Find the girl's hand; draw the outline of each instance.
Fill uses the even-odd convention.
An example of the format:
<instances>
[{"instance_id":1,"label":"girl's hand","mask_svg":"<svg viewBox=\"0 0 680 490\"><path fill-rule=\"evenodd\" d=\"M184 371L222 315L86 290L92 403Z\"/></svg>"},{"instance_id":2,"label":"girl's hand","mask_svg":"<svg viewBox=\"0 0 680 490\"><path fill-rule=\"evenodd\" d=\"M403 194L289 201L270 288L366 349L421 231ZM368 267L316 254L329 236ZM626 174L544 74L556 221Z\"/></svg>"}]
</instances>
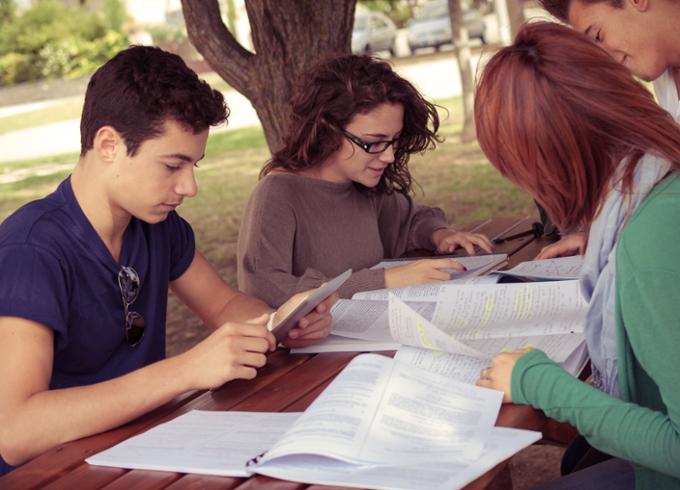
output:
<instances>
[{"instance_id":1,"label":"girl's hand","mask_svg":"<svg viewBox=\"0 0 680 490\"><path fill-rule=\"evenodd\" d=\"M535 258L535 260L552 258L565 256L582 255L585 253L587 238L586 232L576 232L564 236L562 239L552 244L542 248L538 255Z\"/></svg>"},{"instance_id":2,"label":"girl's hand","mask_svg":"<svg viewBox=\"0 0 680 490\"><path fill-rule=\"evenodd\" d=\"M481 369L480 378L476 381L476 385L504 392L503 403L512 403L511 384L512 371L518 359L532 349L530 347L509 352L498 353L492 360L492 366Z\"/></svg>"},{"instance_id":3,"label":"girl's hand","mask_svg":"<svg viewBox=\"0 0 680 490\"><path fill-rule=\"evenodd\" d=\"M488 253L493 253L494 249L492 244L488 237L482 234L466 232L459 232L446 228L433 231L432 242L437 246L437 252L442 254L451 253L458 247L464 248L469 255L476 255L475 244Z\"/></svg>"},{"instance_id":4,"label":"girl's hand","mask_svg":"<svg viewBox=\"0 0 680 490\"><path fill-rule=\"evenodd\" d=\"M446 269L463 272L467 269L463 265L451 259L421 259L405 265L385 269L385 288L395 288L413 285L427 284L440 281L451 280L451 274Z\"/></svg>"}]
</instances>

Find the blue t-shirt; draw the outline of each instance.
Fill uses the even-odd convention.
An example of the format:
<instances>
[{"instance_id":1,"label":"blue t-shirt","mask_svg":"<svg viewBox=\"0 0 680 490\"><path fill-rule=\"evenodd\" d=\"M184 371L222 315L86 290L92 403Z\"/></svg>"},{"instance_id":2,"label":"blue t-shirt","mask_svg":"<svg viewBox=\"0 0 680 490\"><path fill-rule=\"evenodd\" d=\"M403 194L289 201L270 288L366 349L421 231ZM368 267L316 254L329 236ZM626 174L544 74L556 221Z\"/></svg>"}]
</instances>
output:
<instances>
[{"instance_id":1,"label":"blue t-shirt","mask_svg":"<svg viewBox=\"0 0 680 490\"><path fill-rule=\"evenodd\" d=\"M165 356L165 325L169 282L180 277L191 264L195 251L194 235L190 225L175 212L171 212L166 220L157 224L148 224L133 217L124 234L119 263L115 261L76 201L69 177L53 193L20 208L0 225L0 316L21 317L44 324L54 330L54 358L50 389L92 384L117 377L159 360ZM145 321L144 337L134 348L126 342L124 306L117 280L121 266L132 266L142 280L139 295L129 309L141 314ZM6 465L0 458L0 476Z\"/></svg>"}]
</instances>

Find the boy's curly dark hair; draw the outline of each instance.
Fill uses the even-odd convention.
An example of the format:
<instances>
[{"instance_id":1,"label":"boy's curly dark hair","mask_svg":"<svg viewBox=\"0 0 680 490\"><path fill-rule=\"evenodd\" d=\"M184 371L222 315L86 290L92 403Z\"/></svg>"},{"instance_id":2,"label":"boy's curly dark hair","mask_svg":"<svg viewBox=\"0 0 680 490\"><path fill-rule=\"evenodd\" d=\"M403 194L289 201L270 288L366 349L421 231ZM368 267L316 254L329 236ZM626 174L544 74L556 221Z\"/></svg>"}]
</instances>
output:
<instances>
[{"instance_id":1,"label":"boy's curly dark hair","mask_svg":"<svg viewBox=\"0 0 680 490\"><path fill-rule=\"evenodd\" d=\"M395 154L395 160L386 169L377 186L369 191L381 193L401 192L406 194L411 190L412 179L407 166L410 155L433 147L440 141L436 134L439 126L439 117L435 106L424 99L411 83L396 74L388 63L368 56L349 55L326 60L314 68L297 83L292 100L287 133L284 138L284 147L277 151L261 171L261 178L276 169L284 169L294 173L320 164L341 147L344 129L355 115L366 113L386 102L403 104L404 110L403 130ZM359 184L355 184L362 190L368 190Z\"/></svg>"},{"instance_id":2,"label":"boy's curly dark hair","mask_svg":"<svg viewBox=\"0 0 680 490\"><path fill-rule=\"evenodd\" d=\"M200 79L184 62L180 57L156 47L142 46L131 46L117 54L94 73L88 84L81 120L81 156L92 148L95 134L102 126L111 125L124 137L128 155L134 156L143 142L162 134L164 122L169 118L187 126L197 133L226 120L229 113L222 94Z\"/></svg>"}]
</instances>

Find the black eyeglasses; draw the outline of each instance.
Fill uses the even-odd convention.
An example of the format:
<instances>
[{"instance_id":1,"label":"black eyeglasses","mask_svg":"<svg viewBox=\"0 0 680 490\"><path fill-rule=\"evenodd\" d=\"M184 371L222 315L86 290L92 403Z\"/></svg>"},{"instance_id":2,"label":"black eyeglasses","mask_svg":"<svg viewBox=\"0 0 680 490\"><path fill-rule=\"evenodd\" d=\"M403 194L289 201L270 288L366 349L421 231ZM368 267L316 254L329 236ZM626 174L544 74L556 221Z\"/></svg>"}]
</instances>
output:
<instances>
[{"instance_id":1,"label":"black eyeglasses","mask_svg":"<svg viewBox=\"0 0 680 490\"><path fill-rule=\"evenodd\" d=\"M142 315L129 309L133 302L137 299L141 285L138 274L132 267L126 266L122 266L117 278L122 300L124 305L125 321L125 334L128 344L132 347L136 346L141 340L144 334L145 323Z\"/></svg>"},{"instance_id":2,"label":"black eyeglasses","mask_svg":"<svg viewBox=\"0 0 680 490\"><path fill-rule=\"evenodd\" d=\"M393 146L396 151L400 137L397 137L391 140L385 140L373 142L367 142L353 134L343 129L342 131L345 137L370 154L376 154L384 152L389 146Z\"/></svg>"}]
</instances>

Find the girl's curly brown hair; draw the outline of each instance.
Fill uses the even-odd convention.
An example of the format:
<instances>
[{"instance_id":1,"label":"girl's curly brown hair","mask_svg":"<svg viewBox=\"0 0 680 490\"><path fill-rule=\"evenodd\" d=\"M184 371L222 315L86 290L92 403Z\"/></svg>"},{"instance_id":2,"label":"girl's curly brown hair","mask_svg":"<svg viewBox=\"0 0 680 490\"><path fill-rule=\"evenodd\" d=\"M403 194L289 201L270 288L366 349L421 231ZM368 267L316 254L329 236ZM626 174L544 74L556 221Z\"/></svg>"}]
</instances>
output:
<instances>
[{"instance_id":1,"label":"girl's curly brown hair","mask_svg":"<svg viewBox=\"0 0 680 490\"><path fill-rule=\"evenodd\" d=\"M348 55L327 60L318 65L299 81L295 88L292 99L287 133L284 137L284 146L274 154L261 171L260 178L277 168L295 173L319 165L340 148L343 140L342 132L355 115L366 113L386 102L402 104L404 108L403 128L395 154L395 160L386 169L378 184L374 188L368 189L360 184L356 184L360 190L382 193L400 192L406 194L411 190L412 180L407 164L411 154L420 153L435 147L440 140L436 134L439 127L439 118L435 105L425 100L412 84L395 73L389 64L369 56Z\"/></svg>"}]
</instances>

